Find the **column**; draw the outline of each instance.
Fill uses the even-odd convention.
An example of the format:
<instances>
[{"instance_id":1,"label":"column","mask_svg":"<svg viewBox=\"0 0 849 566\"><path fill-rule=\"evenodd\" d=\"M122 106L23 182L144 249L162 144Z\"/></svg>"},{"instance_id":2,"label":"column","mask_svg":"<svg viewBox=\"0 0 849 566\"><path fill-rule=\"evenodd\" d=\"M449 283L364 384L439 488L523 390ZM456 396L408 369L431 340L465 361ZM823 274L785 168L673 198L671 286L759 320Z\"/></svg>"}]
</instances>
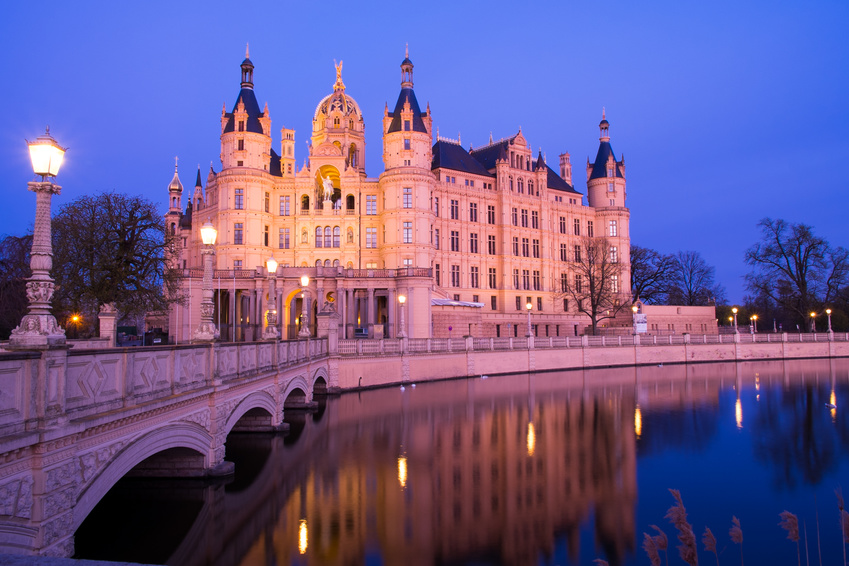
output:
<instances>
[{"instance_id":1,"label":"column","mask_svg":"<svg viewBox=\"0 0 849 566\"><path fill-rule=\"evenodd\" d=\"M232 292L228 292L229 298L229 315L228 333L231 342L236 340L235 328L236 314L236 292L234 289Z\"/></svg>"},{"instance_id":2,"label":"column","mask_svg":"<svg viewBox=\"0 0 849 566\"><path fill-rule=\"evenodd\" d=\"M391 338L395 338L397 331L395 327L395 312L398 307L395 288L389 288L387 296L387 318L388 336Z\"/></svg>"}]
</instances>

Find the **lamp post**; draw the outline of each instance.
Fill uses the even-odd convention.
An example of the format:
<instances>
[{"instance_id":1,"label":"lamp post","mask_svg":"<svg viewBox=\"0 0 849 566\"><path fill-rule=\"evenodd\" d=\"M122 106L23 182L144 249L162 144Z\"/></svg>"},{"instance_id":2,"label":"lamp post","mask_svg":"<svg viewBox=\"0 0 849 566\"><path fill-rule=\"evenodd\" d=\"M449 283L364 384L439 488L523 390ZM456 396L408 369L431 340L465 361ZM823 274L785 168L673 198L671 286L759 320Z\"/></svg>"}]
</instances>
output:
<instances>
[{"instance_id":1,"label":"lamp post","mask_svg":"<svg viewBox=\"0 0 849 566\"><path fill-rule=\"evenodd\" d=\"M737 307L733 307L732 310L733 316L734 334L738 333L737 315L738 311Z\"/></svg>"},{"instance_id":2,"label":"lamp post","mask_svg":"<svg viewBox=\"0 0 849 566\"><path fill-rule=\"evenodd\" d=\"M263 340L275 340L279 339L279 332L277 328L276 284L276 274L278 266L278 262L271 256L266 262L268 274L268 310L266 316L267 323L262 335Z\"/></svg>"},{"instance_id":3,"label":"lamp post","mask_svg":"<svg viewBox=\"0 0 849 566\"><path fill-rule=\"evenodd\" d=\"M827 315L828 319L828 332L829 334L833 334L833 332L831 322L831 315L832 311L830 308L825 311Z\"/></svg>"},{"instance_id":4,"label":"lamp post","mask_svg":"<svg viewBox=\"0 0 849 566\"><path fill-rule=\"evenodd\" d=\"M637 315L639 308L636 304L632 305L631 309L633 314L633 335L637 335L638 332L637 327Z\"/></svg>"},{"instance_id":5,"label":"lamp post","mask_svg":"<svg viewBox=\"0 0 849 566\"><path fill-rule=\"evenodd\" d=\"M405 328L405 311L406 295L399 295L398 299L400 306L400 324L397 336L400 339L407 338L407 334Z\"/></svg>"},{"instance_id":6,"label":"lamp post","mask_svg":"<svg viewBox=\"0 0 849 566\"><path fill-rule=\"evenodd\" d=\"M752 322L752 334L757 333L757 321L758 317L756 314L752 314L754 315L751 315L750 319Z\"/></svg>"},{"instance_id":7,"label":"lamp post","mask_svg":"<svg viewBox=\"0 0 849 566\"><path fill-rule=\"evenodd\" d=\"M526 337L531 338L533 335L531 321L531 313L533 306L531 302L527 302L526 305L527 315L528 313L527 322L527 328Z\"/></svg>"},{"instance_id":8,"label":"lamp post","mask_svg":"<svg viewBox=\"0 0 849 566\"><path fill-rule=\"evenodd\" d=\"M203 258L204 267L202 297L200 309L201 319L192 339L193 342L211 342L219 338L219 331L212 320L214 311L212 283L214 246L217 236L217 231L211 222L208 220L200 229L202 243L205 245L201 251Z\"/></svg>"},{"instance_id":9,"label":"lamp post","mask_svg":"<svg viewBox=\"0 0 849 566\"><path fill-rule=\"evenodd\" d=\"M42 177L41 181L28 182L28 190L36 192L36 211L30 263L32 274L26 286L29 305L28 312L22 319L18 327L11 332L9 345L11 349L42 349L52 346L60 346L65 344L65 331L58 324L51 312L51 302L54 291L54 284L50 274L52 267L51 202L52 194L60 194L62 188L48 179L57 175L66 149L62 147L49 135L49 127L45 134L39 137L33 142L28 142L30 157L34 173Z\"/></svg>"},{"instance_id":10,"label":"lamp post","mask_svg":"<svg viewBox=\"0 0 849 566\"><path fill-rule=\"evenodd\" d=\"M307 275L303 275L300 280L301 286L303 290L302 293L302 304L301 327L298 336L302 338L309 338L310 334L308 313L307 308L306 289L309 283L309 278Z\"/></svg>"},{"instance_id":11,"label":"lamp post","mask_svg":"<svg viewBox=\"0 0 849 566\"><path fill-rule=\"evenodd\" d=\"M815 323L816 312L812 312L810 313L811 321L811 327L810 332L815 333L816 332Z\"/></svg>"}]
</instances>

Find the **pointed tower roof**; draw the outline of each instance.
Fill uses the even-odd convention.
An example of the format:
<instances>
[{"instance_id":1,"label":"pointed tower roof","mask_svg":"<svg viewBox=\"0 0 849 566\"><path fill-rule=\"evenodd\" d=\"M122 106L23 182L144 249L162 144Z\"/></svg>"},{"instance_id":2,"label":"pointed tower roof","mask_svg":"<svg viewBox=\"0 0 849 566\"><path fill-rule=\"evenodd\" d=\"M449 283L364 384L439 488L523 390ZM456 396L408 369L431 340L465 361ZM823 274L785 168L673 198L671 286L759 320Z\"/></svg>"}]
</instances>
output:
<instances>
[{"instance_id":1,"label":"pointed tower roof","mask_svg":"<svg viewBox=\"0 0 849 566\"><path fill-rule=\"evenodd\" d=\"M263 133L263 129L259 119L263 114L259 106L254 92L253 83L253 72L254 66L248 56L248 51L246 47L246 57L241 64L241 89L231 112L226 114L228 121L224 129L224 133L235 131L235 122L233 115L236 111L240 102L244 105L244 109L248 117L245 127L245 131L256 133Z\"/></svg>"},{"instance_id":2,"label":"pointed tower roof","mask_svg":"<svg viewBox=\"0 0 849 566\"><path fill-rule=\"evenodd\" d=\"M603 111L602 120L599 124L600 132L600 143L596 158L592 165L592 170L588 180L608 177L607 164L611 157L614 164L613 170L614 176L618 178L624 178L620 168L621 162L617 162L609 140L609 122L606 120L604 108Z\"/></svg>"},{"instance_id":3,"label":"pointed tower roof","mask_svg":"<svg viewBox=\"0 0 849 566\"><path fill-rule=\"evenodd\" d=\"M196 182L196 187L202 187L201 174L200 170L200 166L198 164L198 168Z\"/></svg>"},{"instance_id":4,"label":"pointed tower roof","mask_svg":"<svg viewBox=\"0 0 849 566\"><path fill-rule=\"evenodd\" d=\"M180 181L178 174L178 158L175 158L175 170L174 175L169 185L169 191L178 192L182 193L183 189L183 185Z\"/></svg>"},{"instance_id":5,"label":"pointed tower roof","mask_svg":"<svg viewBox=\"0 0 849 566\"><path fill-rule=\"evenodd\" d=\"M411 131L427 133L427 129L422 118L422 114L413 89L413 64L409 58L408 48L405 57L401 64L402 74L401 89L393 112L388 115L393 118L387 131L389 133L402 131L402 122L401 113L406 103L408 103L412 112L412 118Z\"/></svg>"}]
</instances>

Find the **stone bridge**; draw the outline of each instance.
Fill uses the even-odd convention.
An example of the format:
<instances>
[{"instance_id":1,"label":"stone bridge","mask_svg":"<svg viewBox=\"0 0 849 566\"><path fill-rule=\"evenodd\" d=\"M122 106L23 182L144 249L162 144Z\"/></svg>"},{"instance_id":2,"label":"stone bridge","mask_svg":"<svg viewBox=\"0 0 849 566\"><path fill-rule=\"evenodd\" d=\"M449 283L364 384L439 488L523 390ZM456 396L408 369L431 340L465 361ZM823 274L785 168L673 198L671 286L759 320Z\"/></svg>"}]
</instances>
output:
<instances>
[{"instance_id":1,"label":"stone bridge","mask_svg":"<svg viewBox=\"0 0 849 566\"><path fill-rule=\"evenodd\" d=\"M314 397L338 388L328 366L327 338L295 341L92 350L61 349L0 354L0 553L69 556L73 554L73 534L109 489L125 475L188 477L205 477L231 474L233 466L224 460L226 438L232 431L269 431L282 430L284 411L315 407Z\"/></svg>"}]
</instances>

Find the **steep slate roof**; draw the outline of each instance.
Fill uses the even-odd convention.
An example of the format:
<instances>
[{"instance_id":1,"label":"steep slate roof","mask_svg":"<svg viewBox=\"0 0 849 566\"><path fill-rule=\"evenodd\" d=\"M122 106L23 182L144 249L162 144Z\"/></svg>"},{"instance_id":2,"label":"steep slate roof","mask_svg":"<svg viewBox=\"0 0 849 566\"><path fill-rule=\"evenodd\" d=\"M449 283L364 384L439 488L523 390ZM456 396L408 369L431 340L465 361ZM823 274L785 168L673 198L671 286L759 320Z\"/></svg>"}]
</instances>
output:
<instances>
[{"instance_id":1,"label":"steep slate roof","mask_svg":"<svg viewBox=\"0 0 849 566\"><path fill-rule=\"evenodd\" d=\"M603 178L607 178L607 168L608 158L613 156L615 176L619 178L623 178L619 165L619 162L617 162L610 143L605 141L601 141L599 146L599 150L595 159L590 177L590 179Z\"/></svg>"},{"instance_id":2,"label":"steep slate roof","mask_svg":"<svg viewBox=\"0 0 849 566\"><path fill-rule=\"evenodd\" d=\"M581 195L583 194L577 191L568 183L559 176L556 172L546 165L543 164L547 171L547 185L549 189L557 190Z\"/></svg>"},{"instance_id":3,"label":"steep slate roof","mask_svg":"<svg viewBox=\"0 0 849 566\"><path fill-rule=\"evenodd\" d=\"M443 168L460 171L472 174L491 177L496 176L489 172L476 158L468 153L463 147L455 143L439 140L433 145L432 152L432 169Z\"/></svg>"},{"instance_id":4,"label":"steep slate roof","mask_svg":"<svg viewBox=\"0 0 849 566\"><path fill-rule=\"evenodd\" d=\"M192 226L192 213L193 209L191 201L190 201L187 206L185 214L181 215L180 222L180 228L186 228L190 229Z\"/></svg>"},{"instance_id":5,"label":"steep slate roof","mask_svg":"<svg viewBox=\"0 0 849 566\"><path fill-rule=\"evenodd\" d=\"M282 173L280 157L272 147L271 152L269 168L269 173L273 176L282 177Z\"/></svg>"},{"instance_id":6,"label":"steep slate roof","mask_svg":"<svg viewBox=\"0 0 849 566\"><path fill-rule=\"evenodd\" d=\"M471 153L487 170L495 169L497 160L508 158L508 149L509 141L514 138L509 138L481 148L473 150Z\"/></svg>"},{"instance_id":7,"label":"steep slate roof","mask_svg":"<svg viewBox=\"0 0 849 566\"><path fill-rule=\"evenodd\" d=\"M264 133L259 119L263 114L259 106L253 89L249 88L242 88L231 113L227 113L228 121L224 129L224 133L235 131L235 121L233 117L240 100L244 103L245 109L248 116L246 127L246 131L256 133Z\"/></svg>"},{"instance_id":8,"label":"steep slate roof","mask_svg":"<svg viewBox=\"0 0 849 566\"><path fill-rule=\"evenodd\" d=\"M409 101L410 107L413 113L413 117L411 127L413 131L426 133L427 130L422 119L422 114L415 95L413 89L405 87L401 89L394 111L390 114L393 119L386 133L398 132L402 130L402 120L401 115L405 102Z\"/></svg>"}]
</instances>

